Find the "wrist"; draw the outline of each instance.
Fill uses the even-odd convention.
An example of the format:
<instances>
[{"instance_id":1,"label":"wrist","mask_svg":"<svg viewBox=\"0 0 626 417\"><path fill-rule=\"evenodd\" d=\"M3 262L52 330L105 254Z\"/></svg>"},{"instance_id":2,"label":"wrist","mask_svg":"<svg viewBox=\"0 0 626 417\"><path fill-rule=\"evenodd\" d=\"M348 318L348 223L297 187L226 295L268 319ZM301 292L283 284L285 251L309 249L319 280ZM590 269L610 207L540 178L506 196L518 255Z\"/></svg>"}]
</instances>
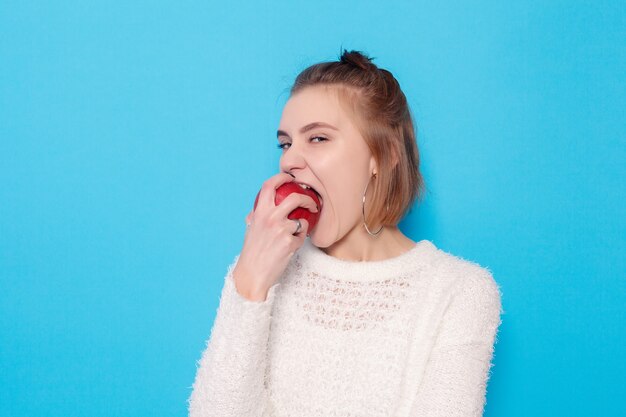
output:
<instances>
[{"instance_id":1,"label":"wrist","mask_svg":"<svg viewBox=\"0 0 626 417\"><path fill-rule=\"evenodd\" d=\"M233 279L237 292L243 297L251 301L261 302L266 300L267 296L267 289L261 288L256 284L257 280L253 279L253 275L248 273L244 268L240 268L238 264L233 271Z\"/></svg>"}]
</instances>

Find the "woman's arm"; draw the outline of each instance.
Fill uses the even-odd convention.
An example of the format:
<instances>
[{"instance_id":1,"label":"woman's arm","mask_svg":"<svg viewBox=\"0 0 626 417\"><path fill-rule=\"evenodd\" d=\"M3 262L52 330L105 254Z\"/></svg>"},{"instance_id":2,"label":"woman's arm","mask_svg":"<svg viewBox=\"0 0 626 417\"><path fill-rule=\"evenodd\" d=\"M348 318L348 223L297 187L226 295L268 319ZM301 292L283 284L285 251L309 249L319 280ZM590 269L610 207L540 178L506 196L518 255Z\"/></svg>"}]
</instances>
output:
<instances>
[{"instance_id":1,"label":"woman's arm","mask_svg":"<svg viewBox=\"0 0 626 417\"><path fill-rule=\"evenodd\" d=\"M280 283L276 284L269 289L267 299L263 301L251 301L238 293L232 276L232 272L239 256L228 269L220 299L220 303L207 346L201 357L191 395L188 400L189 416L194 417L218 416L223 417L236 416L240 417L255 416L262 416L268 404L268 400L265 385L267 347L270 329L271 313L276 288Z\"/></svg>"},{"instance_id":2,"label":"woman's arm","mask_svg":"<svg viewBox=\"0 0 626 417\"><path fill-rule=\"evenodd\" d=\"M482 267L479 272L463 278L446 311L410 415L416 417L482 417L486 400L486 390L497 331L501 322L501 296L500 291L490 272Z\"/></svg>"}]
</instances>

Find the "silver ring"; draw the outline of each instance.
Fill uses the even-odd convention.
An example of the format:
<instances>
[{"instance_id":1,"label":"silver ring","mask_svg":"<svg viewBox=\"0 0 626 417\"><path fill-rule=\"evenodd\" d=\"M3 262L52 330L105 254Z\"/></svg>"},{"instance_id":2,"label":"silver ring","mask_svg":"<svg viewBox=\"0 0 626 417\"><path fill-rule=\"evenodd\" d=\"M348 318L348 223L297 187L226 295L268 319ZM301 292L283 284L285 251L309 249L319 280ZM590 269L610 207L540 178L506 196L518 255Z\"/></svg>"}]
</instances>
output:
<instances>
[{"instance_id":1,"label":"silver ring","mask_svg":"<svg viewBox=\"0 0 626 417\"><path fill-rule=\"evenodd\" d=\"M297 222L297 227L293 235L296 235L301 230L302 226L300 219L295 219L293 220Z\"/></svg>"}]
</instances>

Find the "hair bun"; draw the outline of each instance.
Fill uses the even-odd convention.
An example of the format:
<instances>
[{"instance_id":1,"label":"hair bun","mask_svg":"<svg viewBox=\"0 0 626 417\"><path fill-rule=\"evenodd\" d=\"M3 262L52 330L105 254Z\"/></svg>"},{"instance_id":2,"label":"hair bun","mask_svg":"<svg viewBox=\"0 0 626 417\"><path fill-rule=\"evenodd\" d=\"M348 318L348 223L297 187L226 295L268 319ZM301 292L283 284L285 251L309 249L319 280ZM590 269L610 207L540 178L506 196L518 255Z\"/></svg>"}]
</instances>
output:
<instances>
[{"instance_id":1,"label":"hair bun","mask_svg":"<svg viewBox=\"0 0 626 417\"><path fill-rule=\"evenodd\" d=\"M365 54L359 51L353 50L349 51L345 49L341 54L340 58L340 62L346 64L354 66L367 71L374 71L378 69L376 65L372 63L372 59Z\"/></svg>"}]
</instances>

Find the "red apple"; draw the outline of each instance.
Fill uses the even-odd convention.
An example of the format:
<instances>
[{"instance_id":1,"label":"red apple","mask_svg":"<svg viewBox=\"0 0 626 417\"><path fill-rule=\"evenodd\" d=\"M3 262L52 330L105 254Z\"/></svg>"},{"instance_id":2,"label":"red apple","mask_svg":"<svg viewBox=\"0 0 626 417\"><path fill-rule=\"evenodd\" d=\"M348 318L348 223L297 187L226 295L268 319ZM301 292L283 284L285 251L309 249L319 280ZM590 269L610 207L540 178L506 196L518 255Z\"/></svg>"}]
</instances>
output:
<instances>
[{"instance_id":1,"label":"red apple","mask_svg":"<svg viewBox=\"0 0 626 417\"><path fill-rule=\"evenodd\" d=\"M310 233L317 224L322 209L320 199L316 192L311 189L304 189L294 181L290 181L283 184L276 189L275 200L275 205L279 205L288 195L294 192L310 196L315 202L319 210L318 212L312 212L303 207L298 207L291 211L287 218L292 219L307 219L309 226L307 233ZM254 209L256 209L260 192L257 195L254 204Z\"/></svg>"}]
</instances>

